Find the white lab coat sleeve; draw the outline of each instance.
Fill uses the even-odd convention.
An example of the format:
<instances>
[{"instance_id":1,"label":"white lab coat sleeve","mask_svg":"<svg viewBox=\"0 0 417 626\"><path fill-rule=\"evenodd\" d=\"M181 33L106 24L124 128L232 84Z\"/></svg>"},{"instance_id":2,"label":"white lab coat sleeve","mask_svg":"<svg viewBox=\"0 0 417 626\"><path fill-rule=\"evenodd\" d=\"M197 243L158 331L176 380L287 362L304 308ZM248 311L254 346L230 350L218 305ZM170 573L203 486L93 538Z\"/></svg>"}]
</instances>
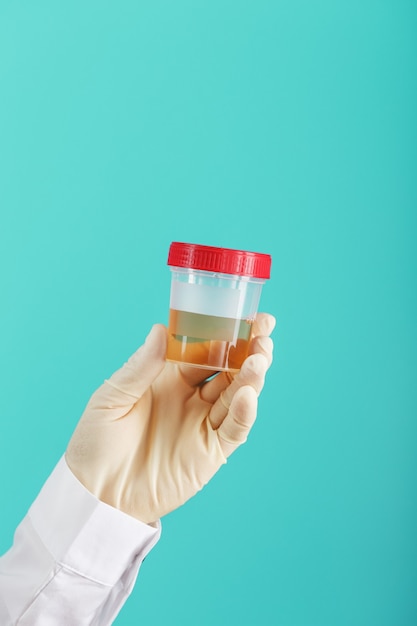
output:
<instances>
[{"instance_id":1,"label":"white lab coat sleeve","mask_svg":"<svg viewBox=\"0 0 417 626\"><path fill-rule=\"evenodd\" d=\"M100 501L83 487L69 469L63 456L57 465L16 531L12 548L0 560L0 626L106 626L112 623L133 588L142 561L159 539L161 528L159 520L154 526L143 523Z\"/></svg>"}]
</instances>

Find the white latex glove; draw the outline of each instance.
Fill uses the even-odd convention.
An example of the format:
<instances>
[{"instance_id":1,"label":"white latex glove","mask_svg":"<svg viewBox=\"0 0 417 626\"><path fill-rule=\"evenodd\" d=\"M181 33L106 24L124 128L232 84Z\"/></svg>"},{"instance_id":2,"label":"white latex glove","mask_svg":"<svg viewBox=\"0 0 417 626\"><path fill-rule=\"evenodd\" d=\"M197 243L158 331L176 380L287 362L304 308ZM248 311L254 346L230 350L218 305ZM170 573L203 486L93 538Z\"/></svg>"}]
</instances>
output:
<instances>
[{"instance_id":1,"label":"white latex glove","mask_svg":"<svg viewBox=\"0 0 417 626\"><path fill-rule=\"evenodd\" d=\"M154 325L142 347L93 394L71 439L66 454L68 466L83 485L99 499L146 523L151 523L180 506L202 488L225 462L227 457L245 440L256 418L257 398L263 386L266 373L272 361L272 341L269 336L275 325L274 317L259 313L254 324L250 352L240 371L233 377L228 373L221 373L206 382L212 371L182 366L165 361L167 330L163 325Z\"/></svg>"}]
</instances>

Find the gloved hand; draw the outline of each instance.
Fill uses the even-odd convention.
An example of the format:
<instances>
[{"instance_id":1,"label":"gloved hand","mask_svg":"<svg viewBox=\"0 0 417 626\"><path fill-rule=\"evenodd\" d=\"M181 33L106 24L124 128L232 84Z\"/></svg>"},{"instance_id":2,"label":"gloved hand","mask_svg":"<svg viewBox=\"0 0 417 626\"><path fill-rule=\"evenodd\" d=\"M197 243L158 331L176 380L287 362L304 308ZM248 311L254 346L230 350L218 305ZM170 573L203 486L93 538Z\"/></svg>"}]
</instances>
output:
<instances>
[{"instance_id":1,"label":"gloved hand","mask_svg":"<svg viewBox=\"0 0 417 626\"><path fill-rule=\"evenodd\" d=\"M202 488L225 462L227 457L245 440L256 418L257 398L263 386L266 373L272 361L272 341L269 336L275 324L274 318L267 314L259 314L254 324L249 355L237 375L222 372L210 380L206 380L214 372L166 362L167 329L162 325L154 325L142 347L92 395L70 441L66 454L67 465L84 486L99 499L146 523L151 523L180 506Z\"/></svg>"}]
</instances>

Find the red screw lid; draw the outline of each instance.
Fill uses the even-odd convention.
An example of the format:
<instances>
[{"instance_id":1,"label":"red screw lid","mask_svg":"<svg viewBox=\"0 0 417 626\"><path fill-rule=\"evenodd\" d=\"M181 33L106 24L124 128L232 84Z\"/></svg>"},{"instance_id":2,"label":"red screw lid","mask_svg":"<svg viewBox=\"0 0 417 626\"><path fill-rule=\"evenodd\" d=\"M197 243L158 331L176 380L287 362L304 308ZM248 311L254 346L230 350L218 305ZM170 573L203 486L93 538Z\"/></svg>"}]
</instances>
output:
<instances>
[{"instance_id":1,"label":"red screw lid","mask_svg":"<svg viewBox=\"0 0 417 626\"><path fill-rule=\"evenodd\" d=\"M177 242L172 242L170 246L167 264L170 266L245 276L263 279L270 279L271 256L267 254L224 248Z\"/></svg>"}]
</instances>

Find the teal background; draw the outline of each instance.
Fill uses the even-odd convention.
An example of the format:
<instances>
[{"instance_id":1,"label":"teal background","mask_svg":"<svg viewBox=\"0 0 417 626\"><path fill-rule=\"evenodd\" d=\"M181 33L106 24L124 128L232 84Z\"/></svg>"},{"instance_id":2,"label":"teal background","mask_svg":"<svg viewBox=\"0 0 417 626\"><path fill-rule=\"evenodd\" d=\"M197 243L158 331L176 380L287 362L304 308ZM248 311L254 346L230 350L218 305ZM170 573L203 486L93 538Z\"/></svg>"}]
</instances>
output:
<instances>
[{"instance_id":1,"label":"teal background","mask_svg":"<svg viewBox=\"0 0 417 626\"><path fill-rule=\"evenodd\" d=\"M135 590L117 619L116 625L405 626L417 624L416 387L417 7L411 0L185 1L58 2L0 0L0 468L1 482L0 553L9 548L15 528L64 449L92 391L140 345L153 322L167 322L170 273L165 264L170 241L179 240L272 253L273 277L263 290L261 308L277 316L275 360L259 403L259 417L248 441L200 494L163 520L163 536L142 567Z\"/></svg>"}]
</instances>

